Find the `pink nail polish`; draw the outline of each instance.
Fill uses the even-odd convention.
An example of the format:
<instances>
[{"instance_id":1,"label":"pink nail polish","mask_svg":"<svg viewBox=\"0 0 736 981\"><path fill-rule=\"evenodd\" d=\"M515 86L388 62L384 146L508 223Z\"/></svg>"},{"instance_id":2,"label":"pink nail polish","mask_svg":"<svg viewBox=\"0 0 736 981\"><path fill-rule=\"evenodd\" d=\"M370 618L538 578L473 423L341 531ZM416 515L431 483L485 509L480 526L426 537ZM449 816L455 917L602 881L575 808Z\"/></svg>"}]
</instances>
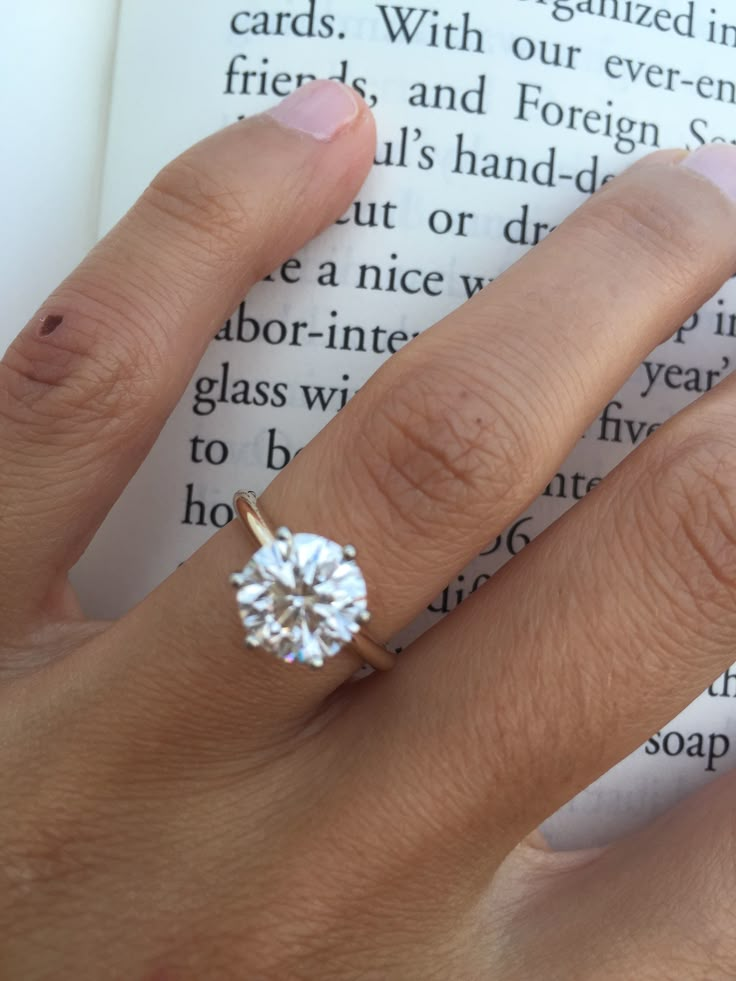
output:
<instances>
[{"instance_id":1,"label":"pink nail polish","mask_svg":"<svg viewBox=\"0 0 736 981\"><path fill-rule=\"evenodd\" d=\"M736 146L728 144L719 144L713 143L699 147L682 160L681 164L707 178L732 199L736 202Z\"/></svg>"},{"instance_id":2,"label":"pink nail polish","mask_svg":"<svg viewBox=\"0 0 736 981\"><path fill-rule=\"evenodd\" d=\"M359 104L353 90L339 81L318 79L310 82L296 90L266 113L285 126L308 134L320 141L328 142L355 119L359 112Z\"/></svg>"}]
</instances>

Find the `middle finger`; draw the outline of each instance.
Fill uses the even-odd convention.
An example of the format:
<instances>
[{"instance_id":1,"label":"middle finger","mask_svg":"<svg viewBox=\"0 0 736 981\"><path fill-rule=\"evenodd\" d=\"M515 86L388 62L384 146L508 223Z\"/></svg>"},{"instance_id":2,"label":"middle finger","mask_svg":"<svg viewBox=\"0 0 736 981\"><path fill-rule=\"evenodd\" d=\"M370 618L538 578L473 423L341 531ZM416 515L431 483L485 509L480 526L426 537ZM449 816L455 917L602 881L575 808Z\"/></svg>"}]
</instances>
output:
<instances>
[{"instance_id":1,"label":"middle finger","mask_svg":"<svg viewBox=\"0 0 736 981\"><path fill-rule=\"evenodd\" d=\"M381 643L407 624L471 558L537 496L595 416L647 355L714 293L733 270L733 218L713 184L681 164L684 150L654 153L609 183L495 282L393 356L334 419L267 488L261 501L277 523L355 545L368 586L372 635ZM309 710L357 667L355 656L338 658L320 671L306 672L260 658L232 657L243 638L226 576L243 565L249 550L242 528L234 522L215 536L120 625L123 632L143 622L160 654L149 660L150 670L169 670L169 650L200 680L211 704L214 675L227 691L240 691L247 676L249 696L268 695L270 715L277 691L286 693L287 712Z\"/></svg>"}]
</instances>

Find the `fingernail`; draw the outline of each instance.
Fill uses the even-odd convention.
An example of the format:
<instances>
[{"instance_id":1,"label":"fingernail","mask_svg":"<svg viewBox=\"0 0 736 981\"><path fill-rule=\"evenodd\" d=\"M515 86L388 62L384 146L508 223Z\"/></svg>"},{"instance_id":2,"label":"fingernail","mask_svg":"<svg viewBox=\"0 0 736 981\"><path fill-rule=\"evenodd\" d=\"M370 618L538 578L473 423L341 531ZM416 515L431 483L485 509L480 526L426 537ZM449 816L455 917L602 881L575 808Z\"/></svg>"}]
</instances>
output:
<instances>
[{"instance_id":1,"label":"fingernail","mask_svg":"<svg viewBox=\"0 0 736 981\"><path fill-rule=\"evenodd\" d=\"M355 119L359 111L358 102L351 88L338 81L330 80L314 80L299 88L267 112L271 116L284 126L306 133L318 140L328 142Z\"/></svg>"},{"instance_id":2,"label":"fingernail","mask_svg":"<svg viewBox=\"0 0 736 981\"><path fill-rule=\"evenodd\" d=\"M736 200L736 146L725 144L706 144L697 149L684 158L681 164L707 178L729 196L732 200Z\"/></svg>"}]
</instances>

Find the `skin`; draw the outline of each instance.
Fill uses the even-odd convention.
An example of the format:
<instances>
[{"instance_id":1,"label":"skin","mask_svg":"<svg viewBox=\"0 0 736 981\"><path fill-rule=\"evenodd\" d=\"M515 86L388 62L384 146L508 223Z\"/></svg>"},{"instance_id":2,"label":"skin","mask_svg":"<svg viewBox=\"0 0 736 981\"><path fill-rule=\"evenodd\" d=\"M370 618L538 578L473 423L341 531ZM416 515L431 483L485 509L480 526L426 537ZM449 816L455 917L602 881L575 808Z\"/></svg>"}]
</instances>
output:
<instances>
[{"instance_id":1,"label":"skin","mask_svg":"<svg viewBox=\"0 0 736 981\"><path fill-rule=\"evenodd\" d=\"M225 527L121 621L91 623L82 614L66 576L149 449L216 330L250 287L345 212L372 166L375 122L364 103L355 121L325 142L258 115L216 133L164 168L130 212L46 302L13 342L0 367L0 773L0 976L11 981L302 979L509 979L726 979L736 952L733 890L735 780L722 778L650 826L601 850L550 852L534 830L547 816L665 724L732 662L736 636L736 388L729 378L656 430L602 482L459 607L403 652L395 669L346 685L359 663L348 650L315 672L245 651L227 574L242 566L250 548L240 525ZM655 152L614 179L496 281L393 356L263 493L262 504L281 523L355 544L368 584L374 638L385 643L539 494L586 428L650 351L668 337L732 275L736 258L736 206L704 178L678 165L685 150Z\"/></svg>"}]
</instances>

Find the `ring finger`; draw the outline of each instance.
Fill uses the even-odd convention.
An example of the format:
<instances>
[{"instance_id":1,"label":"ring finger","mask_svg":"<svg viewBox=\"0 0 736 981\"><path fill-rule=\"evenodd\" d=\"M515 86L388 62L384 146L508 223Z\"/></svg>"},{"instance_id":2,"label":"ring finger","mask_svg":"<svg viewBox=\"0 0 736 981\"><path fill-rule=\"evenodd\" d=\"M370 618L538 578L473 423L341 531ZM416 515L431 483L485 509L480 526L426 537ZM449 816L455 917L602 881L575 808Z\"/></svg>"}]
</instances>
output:
<instances>
[{"instance_id":1,"label":"ring finger","mask_svg":"<svg viewBox=\"0 0 736 981\"><path fill-rule=\"evenodd\" d=\"M374 615L370 632L382 642L413 618L460 568L534 499L587 426L652 348L667 338L732 272L735 248L732 209L713 183L681 163L684 151L663 151L640 162L609 184L485 290L392 357L337 416L268 487L261 500L278 523L356 545ZM242 566L250 548L235 522L215 536L120 625L121 644L137 659L126 638L142 626L155 637L156 653L145 670L168 673L173 655L206 701L205 718L242 718L245 702L256 725L264 719L309 712L357 667L354 657L342 656L319 672L306 672L257 655L236 655L243 638L227 583L228 573Z\"/></svg>"}]
</instances>

